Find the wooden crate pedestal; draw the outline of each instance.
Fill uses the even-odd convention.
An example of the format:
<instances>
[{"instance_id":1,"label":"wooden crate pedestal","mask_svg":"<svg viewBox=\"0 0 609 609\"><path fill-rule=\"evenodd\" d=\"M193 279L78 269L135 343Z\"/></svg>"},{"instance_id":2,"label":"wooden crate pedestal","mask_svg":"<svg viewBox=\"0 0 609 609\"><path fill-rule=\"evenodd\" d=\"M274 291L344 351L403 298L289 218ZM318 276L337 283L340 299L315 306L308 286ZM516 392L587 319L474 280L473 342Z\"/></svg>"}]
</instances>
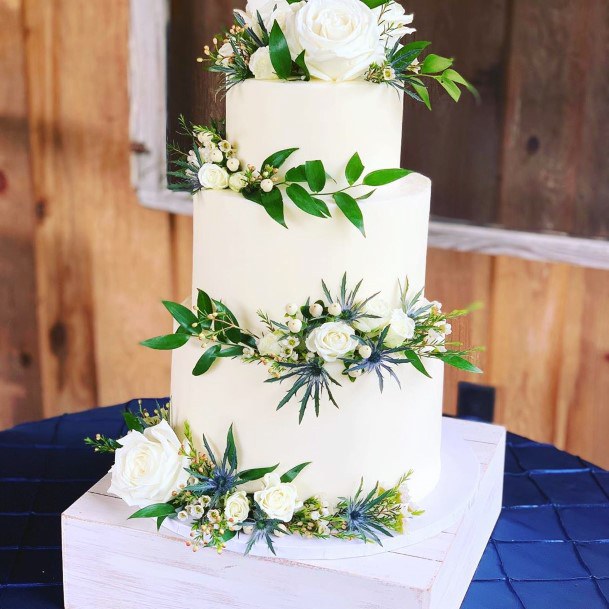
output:
<instances>
[{"instance_id":1,"label":"wooden crate pedestal","mask_svg":"<svg viewBox=\"0 0 609 609\"><path fill-rule=\"evenodd\" d=\"M245 556L228 550L220 555L210 548L194 553L185 548L184 541L165 529L157 532L153 521L126 520L133 511L120 500L107 494L108 479L104 478L64 513L62 519L65 603L66 609L157 609L180 607L259 609L418 609L458 609L476 569L501 509L505 444L505 429L495 426L445 418L444 425L447 432L460 434L473 451L480 465L479 489L459 522L435 536L404 548L370 556L329 560L301 560Z\"/></svg>"}]
</instances>

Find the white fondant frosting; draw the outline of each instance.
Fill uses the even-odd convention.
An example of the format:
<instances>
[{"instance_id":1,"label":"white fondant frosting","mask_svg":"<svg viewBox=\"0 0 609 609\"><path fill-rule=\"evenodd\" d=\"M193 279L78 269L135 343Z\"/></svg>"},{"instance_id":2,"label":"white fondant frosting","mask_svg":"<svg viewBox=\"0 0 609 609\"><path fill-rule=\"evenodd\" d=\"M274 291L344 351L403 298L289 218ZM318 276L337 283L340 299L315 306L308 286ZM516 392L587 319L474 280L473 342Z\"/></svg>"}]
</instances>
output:
<instances>
[{"instance_id":1,"label":"white fondant frosting","mask_svg":"<svg viewBox=\"0 0 609 609\"><path fill-rule=\"evenodd\" d=\"M227 134L228 140L237 145L239 158L244 162L258 167L271 153L288 148L300 148L289 160L289 167L313 160L322 160L329 174L342 185L345 166L354 153L358 152L368 170L400 167L403 102L402 96L391 87L360 81L337 84L319 81L303 82L268 81L250 79L230 89L226 97Z\"/></svg>"}]
</instances>

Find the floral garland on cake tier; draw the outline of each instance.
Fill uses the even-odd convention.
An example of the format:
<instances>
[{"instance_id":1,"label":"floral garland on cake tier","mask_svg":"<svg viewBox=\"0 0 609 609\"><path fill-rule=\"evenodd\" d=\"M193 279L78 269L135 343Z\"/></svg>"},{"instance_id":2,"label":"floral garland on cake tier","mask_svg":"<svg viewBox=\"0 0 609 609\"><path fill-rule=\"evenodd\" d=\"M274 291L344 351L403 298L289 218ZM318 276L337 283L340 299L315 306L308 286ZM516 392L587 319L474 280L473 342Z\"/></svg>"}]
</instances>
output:
<instances>
[{"instance_id":1,"label":"floral garland on cake tier","mask_svg":"<svg viewBox=\"0 0 609 609\"><path fill-rule=\"evenodd\" d=\"M322 161L314 160L289 168L281 178L278 171L299 148L291 148L275 152L265 159L260 169L252 165L246 165L237 157L237 144L227 141L224 123L214 121L210 126L189 125L184 117L180 115L181 134L192 139L192 148L187 153L174 143L167 148L174 169L167 174L178 180L169 184L169 189L194 194L202 190L224 190L229 189L262 206L273 220L287 229L284 211L284 193L302 212L325 220L332 216L325 200L332 200L343 215L365 236L364 218L359 203L373 195L377 188L390 184L411 174L411 170L399 168L381 169L365 173L365 167L358 153L354 153L346 164L344 174L348 185L343 188L326 188L327 183L337 181L328 174Z\"/></svg>"},{"instance_id":2,"label":"floral garland on cake tier","mask_svg":"<svg viewBox=\"0 0 609 609\"><path fill-rule=\"evenodd\" d=\"M271 377L265 382L274 383L292 382L291 386L277 407L278 411L294 398L300 401L299 422L303 418L311 401L319 417L321 397L326 393L331 403L338 407L331 386L341 387L330 369L338 369L342 378L354 383L362 375L375 374L382 393L386 377L391 377L401 387L400 381L394 370L395 366L410 365L429 378L423 358L434 358L459 369L475 373L482 371L464 357L476 349L458 349L459 343L446 342L452 330L449 320L467 314L472 308L443 314L440 302L427 300L422 291L411 291L407 280L403 286L399 281L400 301L396 307L379 297L379 292L366 298L358 298L362 280L351 290L347 290L347 277L345 273L338 293L333 295L322 280L323 298L314 300L310 298L302 305L291 303L286 306L285 318L281 321L272 320L266 313L259 311L258 315L267 330L261 337L241 327L235 315L225 304L212 298L204 290L198 290L198 300L192 310L180 304L167 301L163 303L179 325L175 333L146 340L141 343L152 349L169 350L180 348L195 337L205 350L193 369L193 376L204 375L219 358L240 358L247 363L260 363L266 366Z\"/></svg>"},{"instance_id":3,"label":"floral garland on cake tier","mask_svg":"<svg viewBox=\"0 0 609 609\"><path fill-rule=\"evenodd\" d=\"M477 97L477 90L453 68L453 60L430 53L423 60L420 55L431 44L425 40L402 44L403 38L416 32L411 26L414 16L406 14L404 8L393 0L248 0L246 10L234 10L234 23L228 31L215 37L212 46L204 46L204 57L197 58L209 71L224 74L228 88L250 78L265 80L308 80L312 78L336 82L358 80L389 85L431 108L427 82L436 81L455 102L460 99L462 86Z\"/></svg>"},{"instance_id":4,"label":"floral garland on cake tier","mask_svg":"<svg viewBox=\"0 0 609 609\"><path fill-rule=\"evenodd\" d=\"M228 541L239 535L248 535L246 554L259 542L264 542L275 555L274 539L287 535L299 535L305 538L357 540L382 544L381 537L403 533L406 520L424 513L410 499L407 484L412 472L406 473L393 488L385 490L376 485L366 494L363 489L363 480L353 498L341 498L333 507L319 495L302 500L294 480L311 463L302 463L280 475L275 472L280 465L244 470L239 469L236 445L232 425L228 431L225 450L221 458L214 453L206 437L202 437L205 452L197 451L189 425L184 426L184 441L180 440L169 424L169 404L158 407L152 415L140 407L140 413L124 412L129 433L118 441L101 435L84 439L96 452L115 453L115 462L112 468L109 492L123 499L128 505L140 508L129 518L156 518L158 529L168 517L191 525L191 538L186 544L195 551L202 547L214 547L221 553ZM258 490L250 491L253 484Z\"/></svg>"}]
</instances>

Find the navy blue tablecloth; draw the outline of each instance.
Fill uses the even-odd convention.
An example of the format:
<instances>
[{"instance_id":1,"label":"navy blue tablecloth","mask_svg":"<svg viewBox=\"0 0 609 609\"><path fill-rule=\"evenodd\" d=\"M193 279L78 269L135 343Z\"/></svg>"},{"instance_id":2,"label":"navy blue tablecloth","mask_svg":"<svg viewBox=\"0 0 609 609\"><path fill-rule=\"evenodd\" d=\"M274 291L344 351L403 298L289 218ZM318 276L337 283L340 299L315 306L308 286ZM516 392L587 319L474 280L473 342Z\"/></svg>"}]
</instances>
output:
<instances>
[{"instance_id":1,"label":"navy blue tablecloth","mask_svg":"<svg viewBox=\"0 0 609 609\"><path fill-rule=\"evenodd\" d=\"M509 433L506 460L504 509L461 609L609 609L609 473L551 446L533 442ZM116 438L125 433L121 412L127 407L137 408L137 401L124 405L100 409L19 426L0 434L0 609L57 609L63 607L62 594L60 513L105 474L111 465L112 456L95 454L83 444L83 437L100 433ZM153 400L143 402L150 409Z\"/></svg>"}]
</instances>

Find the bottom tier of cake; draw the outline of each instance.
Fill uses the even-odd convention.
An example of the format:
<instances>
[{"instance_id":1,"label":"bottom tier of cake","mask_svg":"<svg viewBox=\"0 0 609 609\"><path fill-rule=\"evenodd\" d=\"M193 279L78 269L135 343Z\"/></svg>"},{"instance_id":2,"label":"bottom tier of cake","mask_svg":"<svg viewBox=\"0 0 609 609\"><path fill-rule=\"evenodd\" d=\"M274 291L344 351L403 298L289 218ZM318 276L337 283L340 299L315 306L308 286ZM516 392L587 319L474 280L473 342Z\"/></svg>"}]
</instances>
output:
<instances>
[{"instance_id":1,"label":"bottom tier of cake","mask_svg":"<svg viewBox=\"0 0 609 609\"><path fill-rule=\"evenodd\" d=\"M331 501L355 494L363 477L366 490L378 482L385 487L393 486L409 470L414 470L409 486L413 498L419 501L432 491L440 479L443 363L431 358L424 363L432 378L426 377L409 365L401 365L395 369L402 386L387 378L382 395L375 375L365 375L354 382L335 374L342 387L335 387L334 395L340 407L336 408L324 397L318 419L312 408L308 410L302 423L298 424L298 402L293 400L277 412L276 407L289 388L289 380L283 384L263 382L269 378L263 366L228 359L219 361L204 376L194 377L191 371L202 353L199 341L191 340L187 345L174 352L172 372L172 424L177 431L188 420L196 440L204 433L215 451L221 454L224 450L227 431L233 424L240 469L267 467L280 462L279 474L305 461L312 463L298 476L297 485L301 498L319 494Z\"/></svg>"}]
</instances>

